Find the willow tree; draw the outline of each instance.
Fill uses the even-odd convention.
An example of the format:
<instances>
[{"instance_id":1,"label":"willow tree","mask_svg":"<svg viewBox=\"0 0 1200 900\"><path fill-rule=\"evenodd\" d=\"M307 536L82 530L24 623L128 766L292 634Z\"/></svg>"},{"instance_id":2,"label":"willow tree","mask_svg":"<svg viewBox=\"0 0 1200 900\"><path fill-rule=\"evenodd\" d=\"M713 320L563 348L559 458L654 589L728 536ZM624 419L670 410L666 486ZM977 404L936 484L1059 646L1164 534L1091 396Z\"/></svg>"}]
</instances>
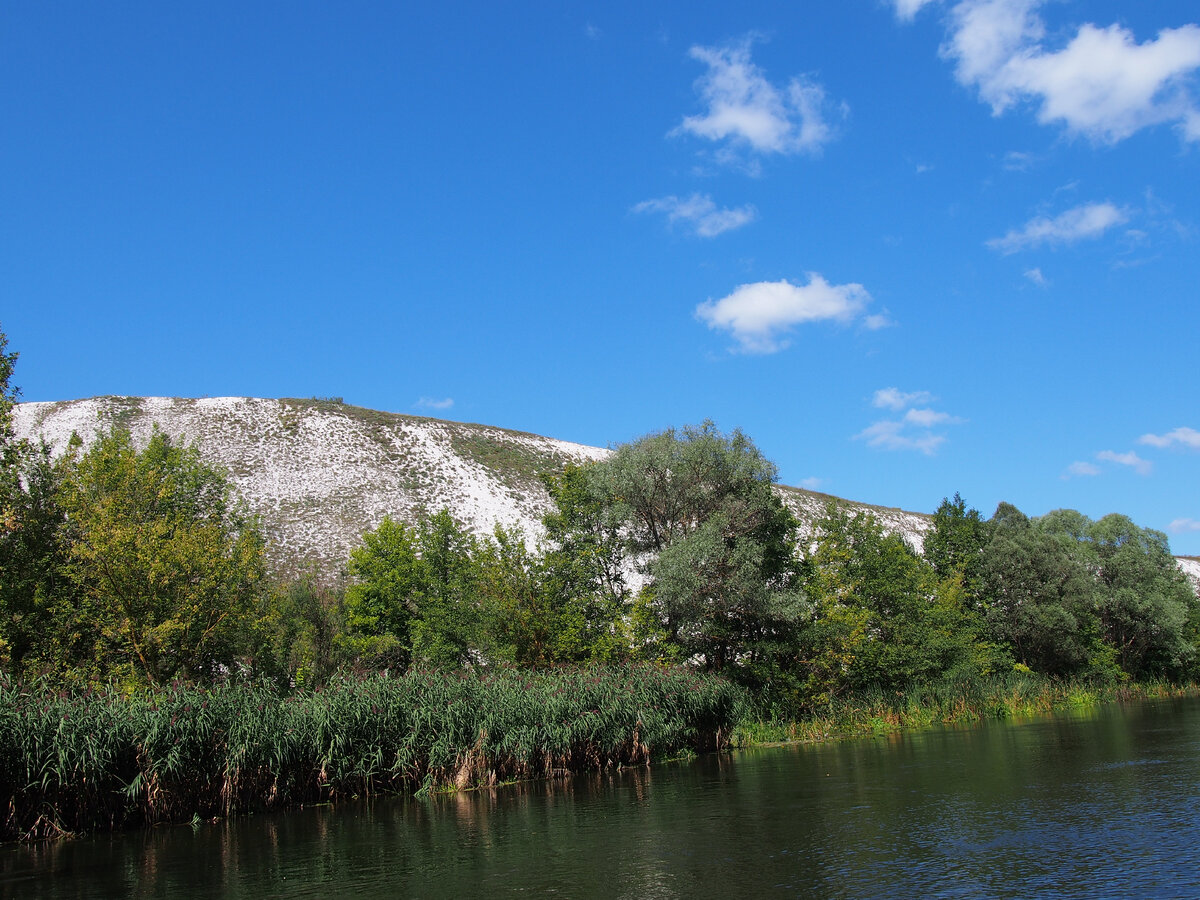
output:
<instances>
[{"instance_id":1,"label":"willow tree","mask_svg":"<svg viewBox=\"0 0 1200 900\"><path fill-rule=\"evenodd\" d=\"M638 607L642 622L653 624L646 634L658 639L658 646L646 645L655 655L694 660L710 671L750 672L762 664L785 631L797 620L802 605L794 588L794 534L797 523L772 489L777 470L741 430L722 434L711 421L701 425L663 431L620 446L608 460L586 467L587 487L606 535L618 535L626 567L639 570L645 582ZM557 539L570 547L571 535L560 532Z\"/></svg>"}]
</instances>

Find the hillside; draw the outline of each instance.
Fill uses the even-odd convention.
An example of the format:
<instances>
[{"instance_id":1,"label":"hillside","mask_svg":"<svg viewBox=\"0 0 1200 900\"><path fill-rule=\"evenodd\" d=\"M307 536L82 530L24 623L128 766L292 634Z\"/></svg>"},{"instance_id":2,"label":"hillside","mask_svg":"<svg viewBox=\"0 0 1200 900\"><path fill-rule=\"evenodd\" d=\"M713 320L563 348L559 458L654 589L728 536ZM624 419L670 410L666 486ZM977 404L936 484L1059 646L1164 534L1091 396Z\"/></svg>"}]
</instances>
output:
<instances>
[{"instance_id":1,"label":"hillside","mask_svg":"<svg viewBox=\"0 0 1200 900\"><path fill-rule=\"evenodd\" d=\"M326 572L337 572L364 531L375 527L385 515L410 522L423 510L433 511L445 507L479 533L490 532L497 523L523 528L527 535L538 536L549 499L538 478L539 472L560 470L566 463L603 459L609 450L493 427L381 412L324 400L229 398L197 399L106 397L85 400L20 404L16 410L17 433L27 437L43 436L59 452L75 431L87 444L98 431L117 425L129 429L138 443L145 444L156 425L174 438L196 444L204 459L224 467L251 511L259 516L272 543L273 564L285 572L313 563ZM853 503L849 506L871 510L889 530L900 532L918 547L930 520L925 515ZM782 485L779 494L803 522L812 522L832 497Z\"/></svg>"}]
</instances>

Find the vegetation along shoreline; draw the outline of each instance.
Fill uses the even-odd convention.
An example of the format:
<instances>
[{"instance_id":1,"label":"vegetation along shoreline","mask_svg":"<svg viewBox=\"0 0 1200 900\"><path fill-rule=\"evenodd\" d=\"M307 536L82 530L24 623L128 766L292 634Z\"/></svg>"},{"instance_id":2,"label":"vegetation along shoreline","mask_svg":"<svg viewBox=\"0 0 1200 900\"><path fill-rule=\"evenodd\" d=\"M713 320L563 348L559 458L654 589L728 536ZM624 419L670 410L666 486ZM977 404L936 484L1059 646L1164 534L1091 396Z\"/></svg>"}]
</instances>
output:
<instances>
[{"instance_id":1,"label":"vegetation along shoreline","mask_svg":"<svg viewBox=\"0 0 1200 900\"><path fill-rule=\"evenodd\" d=\"M266 533L234 492L228 473L204 461L196 448L158 431L142 445L117 423L57 454L13 430L15 356L0 331L0 734L0 840L32 839L221 816L383 792L449 790L633 764L735 744L830 737L1027 714L1108 700L1193 693L1200 674L1200 599L1170 553L1166 536L1115 513L1096 520L1070 509L1031 518L1005 502L988 519L956 495L941 502L918 549L871 514L830 501L819 518L801 523L775 491L776 468L742 431L723 432L710 422L650 434L597 459L538 473L552 504L537 540L511 527L476 535L446 507L368 529L338 571L274 572Z\"/></svg>"}]
</instances>

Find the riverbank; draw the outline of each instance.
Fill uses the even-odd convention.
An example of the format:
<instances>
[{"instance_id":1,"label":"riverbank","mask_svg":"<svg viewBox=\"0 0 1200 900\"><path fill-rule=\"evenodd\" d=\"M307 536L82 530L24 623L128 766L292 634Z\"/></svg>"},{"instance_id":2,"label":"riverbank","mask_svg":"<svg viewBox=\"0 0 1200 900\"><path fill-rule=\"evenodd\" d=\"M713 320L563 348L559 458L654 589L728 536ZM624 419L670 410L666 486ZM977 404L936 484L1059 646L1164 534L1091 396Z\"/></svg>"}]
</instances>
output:
<instances>
[{"instance_id":1,"label":"riverbank","mask_svg":"<svg viewBox=\"0 0 1200 900\"><path fill-rule=\"evenodd\" d=\"M1200 696L1200 685L1157 682L1100 685L1076 680L1059 680L1020 675L1003 679L978 679L929 685L898 694L875 693L856 697L840 698L807 717L789 721L749 718L738 723L731 736L732 745L744 747L778 743L816 742L882 734L943 724L966 724L989 720L1014 720L1044 715L1060 710L1093 706L1098 704L1173 697Z\"/></svg>"},{"instance_id":2,"label":"riverbank","mask_svg":"<svg viewBox=\"0 0 1200 900\"><path fill-rule=\"evenodd\" d=\"M321 690L283 697L267 684L233 684L209 689L180 684L126 696L115 690L63 692L46 685L20 685L0 680L0 733L10 736L0 743L0 841L28 840L234 815L375 794L463 789L508 781L644 764L654 758L724 747L740 706L742 693L727 681L686 670L637 665L544 671L432 672L336 678Z\"/></svg>"}]
</instances>

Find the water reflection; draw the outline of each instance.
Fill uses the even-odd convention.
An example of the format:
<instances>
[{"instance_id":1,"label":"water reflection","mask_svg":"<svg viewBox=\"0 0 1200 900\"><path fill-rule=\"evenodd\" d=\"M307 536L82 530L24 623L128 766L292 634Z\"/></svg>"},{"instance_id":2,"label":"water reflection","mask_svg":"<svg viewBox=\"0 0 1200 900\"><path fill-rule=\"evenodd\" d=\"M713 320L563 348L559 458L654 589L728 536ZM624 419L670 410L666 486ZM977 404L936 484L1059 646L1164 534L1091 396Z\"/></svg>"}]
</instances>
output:
<instances>
[{"instance_id":1,"label":"water reflection","mask_svg":"<svg viewBox=\"0 0 1200 900\"><path fill-rule=\"evenodd\" d=\"M1174 701L1018 723L906 733L829 745L773 748L667 766L509 786L418 801L389 798L200 826L163 828L123 836L0 849L0 897L289 897L364 896L461 897L524 893L589 897L823 896L842 897L987 897L1200 896L1200 814L1195 761L1200 744L1200 702Z\"/></svg>"}]
</instances>

